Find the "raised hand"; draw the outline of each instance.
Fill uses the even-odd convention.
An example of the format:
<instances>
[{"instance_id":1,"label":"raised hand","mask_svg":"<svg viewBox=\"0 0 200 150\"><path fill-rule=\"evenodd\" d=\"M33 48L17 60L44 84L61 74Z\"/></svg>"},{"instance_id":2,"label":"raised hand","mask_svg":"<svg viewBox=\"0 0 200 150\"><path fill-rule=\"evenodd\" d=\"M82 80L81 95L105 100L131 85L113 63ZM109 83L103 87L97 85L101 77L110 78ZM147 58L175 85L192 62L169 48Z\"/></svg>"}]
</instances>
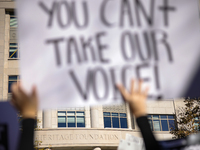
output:
<instances>
[{"instance_id":1,"label":"raised hand","mask_svg":"<svg viewBox=\"0 0 200 150\"><path fill-rule=\"evenodd\" d=\"M22 89L19 83L13 83L11 88L12 94L12 98L11 102L20 112L23 118L31 118L35 119L36 113L37 113L38 105L38 101L36 91L36 87L33 87L32 92L30 95L27 95Z\"/></svg>"},{"instance_id":2,"label":"raised hand","mask_svg":"<svg viewBox=\"0 0 200 150\"><path fill-rule=\"evenodd\" d=\"M145 116L147 114L146 105L146 100L149 88L146 88L143 92L142 87L142 85L143 81L141 80L138 81L138 87L135 87L135 82L133 79L131 82L131 87L130 92L129 92L125 89L123 85L117 85L118 88L126 102L128 102L130 106L131 110L133 114L137 118L143 116Z\"/></svg>"}]
</instances>

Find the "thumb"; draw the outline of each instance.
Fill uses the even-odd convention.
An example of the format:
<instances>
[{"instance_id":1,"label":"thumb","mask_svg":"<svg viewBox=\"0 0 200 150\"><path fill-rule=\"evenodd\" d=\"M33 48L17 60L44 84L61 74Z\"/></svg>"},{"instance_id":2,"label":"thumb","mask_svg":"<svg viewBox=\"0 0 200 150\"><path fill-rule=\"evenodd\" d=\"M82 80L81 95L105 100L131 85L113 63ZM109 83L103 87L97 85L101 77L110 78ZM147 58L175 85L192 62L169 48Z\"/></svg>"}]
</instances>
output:
<instances>
[{"instance_id":1,"label":"thumb","mask_svg":"<svg viewBox=\"0 0 200 150\"><path fill-rule=\"evenodd\" d=\"M129 94L126 89L125 89L123 85L118 85L120 84L116 85L121 94L126 102L129 102L128 98Z\"/></svg>"}]
</instances>

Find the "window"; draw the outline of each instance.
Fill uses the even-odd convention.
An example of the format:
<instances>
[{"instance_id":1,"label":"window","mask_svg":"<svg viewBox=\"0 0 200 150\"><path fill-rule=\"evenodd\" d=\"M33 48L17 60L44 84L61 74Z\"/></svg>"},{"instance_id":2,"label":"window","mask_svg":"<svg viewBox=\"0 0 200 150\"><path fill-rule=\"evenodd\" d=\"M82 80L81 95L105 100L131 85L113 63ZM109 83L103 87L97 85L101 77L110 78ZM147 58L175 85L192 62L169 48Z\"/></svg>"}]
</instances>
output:
<instances>
[{"instance_id":1,"label":"window","mask_svg":"<svg viewBox=\"0 0 200 150\"><path fill-rule=\"evenodd\" d=\"M18 44L16 43L10 43L9 50L9 58L19 58L19 51Z\"/></svg>"},{"instance_id":2,"label":"window","mask_svg":"<svg viewBox=\"0 0 200 150\"><path fill-rule=\"evenodd\" d=\"M17 22L17 18L15 14L14 10L6 10L6 15L7 13L10 17L10 40L9 44L10 42L9 49L9 58L20 58L19 55L19 46L17 42L17 28L18 24Z\"/></svg>"},{"instance_id":3,"label":"window","mask_svg":"<svg viewBox=\"0 0 200 150\"><path fill-rule=\"evenodd\" d=\"M82 111L58 111L58 127L85 127L85 113Z\"/></svg>"},{"instance_id":4,"label":"window","mask_svg":"<svg viewBox=\"0 0 200 150\"><path fill-rule=\"evenodd\" d=\"M16 28L18 25L17 18L14 10L6 10L6 14L9 14L10 16L10 28Z\"/></svg>"},{"instance_id":5,"label":"window","mask_svg":"<svg viewBox=\"0 0 200 150\"><path fill-rule=\"evenodd\" d=\"M173 128L174 130L175 126L175 119L174 115L148 115L148 120L150 124L150 126L153 132L154 131L171 131L171 128Z\"/></svg>"},{"instance_id":6,"label":"window","mask_svg":"<svg viewBox=\"0 0 200 150\"><path fill-rule=\"evenodd\" d=\"M18 79L19 81L19 76L15 75L16 76L9 76L8 79L9 77L8 82L8 93L11 93L11 86L15 81L16 83Z\"/></svg>"},{"instance_id":7,"label":"window","mask_svg":"<svg viewBox=\"0 0 200 150\"><path fill-rule=\"evenodd\" d=\"M17 25L17 17L13 15L10 15L10 27L17 27L18 23Z\"/></svg>"},{"instance_id":8,"label":"window","mask_svg":"<svg viewBox=\"0 0 200 150\"><path fill-rule=\"evenodd\" d=\"M17 19L16 15L14 11L7 11L6 13L10 15L10 28L16 28L18 25Z\"/></svg>"},{"instance_id":9,"label":"window","mask_svg":"<svg viewBox=\"0 0 200 150\"><path fill-rule=\"evenodd\" d=\"M122 113L110 112L103 112L104 118L104 128L127 128L127 117L126 113Z\"/></svg>"},{"instance_id":10,"label":"window","mask_svg":"<svg viewBox=\"0 0 200 150\"><path fill-rule=\"evenodd\" d=\"M200 117L195 117L194 122L195 130L200 131Z\"/></svg>"}]
</instances>

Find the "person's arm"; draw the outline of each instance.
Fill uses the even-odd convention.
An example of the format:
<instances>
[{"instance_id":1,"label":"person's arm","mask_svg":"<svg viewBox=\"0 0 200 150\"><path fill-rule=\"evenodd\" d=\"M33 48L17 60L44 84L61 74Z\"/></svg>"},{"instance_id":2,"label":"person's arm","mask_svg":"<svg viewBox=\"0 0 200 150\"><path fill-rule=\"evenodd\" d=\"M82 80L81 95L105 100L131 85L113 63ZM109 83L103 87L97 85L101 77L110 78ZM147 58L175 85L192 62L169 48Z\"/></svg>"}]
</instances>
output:
<instances>
[{"instance_id":1,"label":"person's arm","mask_svg":"<svg viewBox=\"0 0 200 150\"><path fill-rule=\"evenodd\" d=\"M125 101L129 103L132 113L136 118L137 123L139 128L140 128L144 141L146 149L147 150L159 150L161 149L152 132L150 126L148 122L147 115L146 100L148 92L148 88L146 88L143 92L142 89L142 80L140 80L137 88L135 88L134 84L134 80L132 80L131 83L131 88L129 93L126 89L125 89L123 85L117 85L117 86L123 97Z\"/></svg>"},{"instance_id":2,"label":"person's arm","mask_svg":"<svg viewBox=\"0 0 200 150\"><path fill-rule=\"evenodd\" d=\"M27 119L29 118L22 120L22 130L19 143L18 150L33 150L34 148L33 139L34 135L34 131L35 119Z\"/></svg>"},{"instance_id":3,"label":"person's arm","mask_svg":"<svg viewBox=\"0 0 200 150\"><path fill-rule=\"evenodd\" d=\"M18 150L33 150L34 148L33 140L34 136L34 131L35 119L38 105L38 101L36 92L36 88L34 87L31 94L29 95L26 94L22 89L19 84L15 83L12 86L11 91L12 89L12 103L20 112L23 118L22 123L22 129L20 138L19 143Z\"/></svg>"},{"instance_id":4,"label":"person's arm","mask_svg":"<svg viewBox=\"0 0 200 150\"><path fill-rule=\"evenodd\" d=\"M136 118L136 120L139 128L140 128L142 136L143 136L144 141L146 149L147 150L159 150L161 149L152 132L147 118L146 116L140 116L142 117Z\"/></svg>"}]
</instances>

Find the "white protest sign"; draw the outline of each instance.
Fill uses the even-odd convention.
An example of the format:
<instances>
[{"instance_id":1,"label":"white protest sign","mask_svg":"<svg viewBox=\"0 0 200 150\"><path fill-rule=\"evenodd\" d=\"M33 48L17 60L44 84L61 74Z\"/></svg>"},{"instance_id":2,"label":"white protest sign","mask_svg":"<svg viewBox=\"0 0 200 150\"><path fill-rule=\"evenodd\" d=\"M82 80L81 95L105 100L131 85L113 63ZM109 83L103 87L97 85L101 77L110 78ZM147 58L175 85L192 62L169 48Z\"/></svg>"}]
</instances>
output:
<instances>
[{"instance_id":1,"label":"white protest sign","mask_svg":"<svg viewBox=\"0 0 200 150\"><path fill-rule=\"evenodd\" d=\"M126 134L126 138L127 139L123 140L124 139L120 140L118 148L118 150L130 150L128 149L133 150L145 150L145 146L142 138L136 137L130 134Z\"/></svg>"},{"instance_id":2,"label":"white protest sign","mask_svg":"<svg viewBox=\"0 0 200 150\"><path fill-rule=\"evenodd\" d=\"M143 139L144 138L141 138L134 136L130 134L126 134L126 139L127 141L137 143L143 145L144 144Z\"/></svg>"},{"instance_id":3,"label":"white protest sign","mask_svg":"<svg viewBox=\"0 0 200 150\"><path fill-rule=\"evenodd\" d=\"M199 17L198 4L197 0L17 0L17 11L19 23L19 37L21 60L20 60L22 84L26 91L30 92L33 85L37 85L41 108L64 107L116 103L122 102L118 91L115 87L116 83L123 83L128 89L131 78L139 78L143 79L145 84L150 86L149 98L154 99L159 97L168 98L173 98L182 96L192 79L199 64L200 49L199 26Z\"/></svg>"},{"instance_id":4,"label":"white protest sign","mask_svg":"<svg viewBox=\"0 0 200 150\"><path fill-rule=\"evenodd\" d=\"M145 150L145 149L144 145L142 145L139 143L131 142L127 140L120 140L119 146L118 146L117 150Z\"/></svg>"}]
</instances>

